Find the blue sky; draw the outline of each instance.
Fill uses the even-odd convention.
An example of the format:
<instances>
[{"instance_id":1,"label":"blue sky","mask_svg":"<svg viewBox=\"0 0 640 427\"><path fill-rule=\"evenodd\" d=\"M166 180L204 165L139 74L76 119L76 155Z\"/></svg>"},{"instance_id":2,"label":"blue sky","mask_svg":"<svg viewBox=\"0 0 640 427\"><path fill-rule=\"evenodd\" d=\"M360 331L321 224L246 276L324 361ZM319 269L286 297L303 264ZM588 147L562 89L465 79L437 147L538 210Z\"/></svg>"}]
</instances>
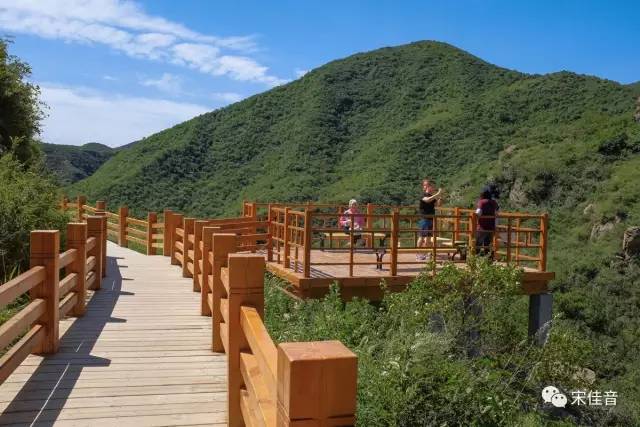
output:
<instances>
[{"instance_id":1,"label":"blue sky","mask_svg":"<svg viewBox=\"0 0 640 427\"><path fill-rule=\"evenodd\" d=\"M32 80L40 85L49 116L43 124L42 139L46 142L74 144L95 141L113 146L122 145L195 116L295 79L301 74L334 59L381 47L428 39L448 42L494 64L534 74L568 70L628 83L640 80L640 1L453 1L338 1L308 2L220 1L14 0L0 0L0 33L13 36L12 52L33 65Z\"/></svg>"}]
</instances>

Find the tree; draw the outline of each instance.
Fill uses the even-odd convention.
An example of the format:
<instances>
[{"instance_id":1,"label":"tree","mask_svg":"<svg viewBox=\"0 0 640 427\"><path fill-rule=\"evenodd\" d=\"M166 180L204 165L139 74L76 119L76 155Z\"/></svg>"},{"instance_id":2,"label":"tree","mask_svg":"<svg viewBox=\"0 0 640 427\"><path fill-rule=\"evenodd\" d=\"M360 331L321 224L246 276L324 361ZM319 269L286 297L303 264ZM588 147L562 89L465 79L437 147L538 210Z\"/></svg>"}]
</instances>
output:
<instances>
[{"instance_id":1,"label":"tree","mask_svg":"<svg viewBox=\"0 0 640 427\"><path fill-rule=\"evenodd\" d=\"M17 160L26 165L32 164L39 156L39 151L35 142L35 138L40 130L40 121L44 117L38 97L40 92L38 86L26 81L32 72L30 66L15 56L10 54L8 50L9 40L0 39L0 157L11 152Z\"/></svg>"}]
</instances>

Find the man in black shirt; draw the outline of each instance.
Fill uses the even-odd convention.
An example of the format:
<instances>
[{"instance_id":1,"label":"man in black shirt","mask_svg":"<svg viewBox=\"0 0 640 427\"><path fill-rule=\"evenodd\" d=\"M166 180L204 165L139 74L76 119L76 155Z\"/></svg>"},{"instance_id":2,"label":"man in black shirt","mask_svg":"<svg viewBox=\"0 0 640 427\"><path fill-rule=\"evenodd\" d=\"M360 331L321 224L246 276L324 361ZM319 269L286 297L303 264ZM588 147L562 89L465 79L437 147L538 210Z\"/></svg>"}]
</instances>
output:
<instances>
[{"instance_id":1,"label":"man in black shirt","mask_svg":"<svg viewBox=\"0 0 640 427\"><path fill-rule=\"evenodd\" d=\"M419 202L419 212L422 217L418 223L421 230L420 233L420 237L418 240L418 247L426 247L427 237L433 237L433 224L436 205L437 201L441 198L442 190L441 188L436 191L432 184L427 178L422 181L423 194ZM426 260L426 254L417 254L416 258L419 260Z\"/></svg>"}]
</instances>

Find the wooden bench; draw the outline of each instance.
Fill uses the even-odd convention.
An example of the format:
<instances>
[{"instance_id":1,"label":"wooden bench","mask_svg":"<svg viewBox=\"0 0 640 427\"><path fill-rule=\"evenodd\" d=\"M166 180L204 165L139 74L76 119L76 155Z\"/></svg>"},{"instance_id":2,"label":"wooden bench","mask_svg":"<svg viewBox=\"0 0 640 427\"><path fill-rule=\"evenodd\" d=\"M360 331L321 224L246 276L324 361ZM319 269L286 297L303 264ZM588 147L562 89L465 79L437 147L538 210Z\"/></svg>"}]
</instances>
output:
<instances>
[{"instance_id":1,"label":"wooden bench","mask_svg":"<svg viewBox=\"0 0 640 427\"><path fill-rule=\"evenodd\" d=\"M338 232L324 232L320 233L320 246L321 250L325 250L325 240L329 240L329 248L332 248L333 241L345 241L350 242L352 237L352 233ZM370 240L373 233L374 239L379 239L380 246L384 248L387 236L387 233L375 232L374 233L368 232L356 231L353 233L355 236L359 235L360 239L364 240L367 247L372 247Z\"/></svg>"}]
</instances>

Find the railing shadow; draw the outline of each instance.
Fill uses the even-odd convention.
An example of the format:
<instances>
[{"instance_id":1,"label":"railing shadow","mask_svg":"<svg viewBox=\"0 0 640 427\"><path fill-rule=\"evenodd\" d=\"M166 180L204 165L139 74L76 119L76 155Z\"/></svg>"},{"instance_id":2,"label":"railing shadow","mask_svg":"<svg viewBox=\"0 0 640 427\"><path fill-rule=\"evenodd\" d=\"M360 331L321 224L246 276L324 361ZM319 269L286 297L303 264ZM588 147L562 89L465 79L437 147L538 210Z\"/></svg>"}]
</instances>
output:
<instances>
[{"instance_id":1,"label":"railing shadow","mask_svg":"<svg viewBox=\"0 0 640 427\"><path fill-rule=\"evenodd\" d=\"M91 353L107 323L126 322L126 319L113 318L111 315L117 302L121 295L132 295L132 293L121 291L123 279L117 261L123 258L107 257L107 277L103 278L101 289L95 293L87 305L85 315L75 320L60 339L60 348L56 354L45 357L33 371L26 382L5 383L3 387L6 393L13 383L18 387L22 385L21 389L0 415L0 425L11 424L48 426L53 425L58 418L67 401L72 395L76 397L100 399L100 397L85 393L85 389L74 389L85 367L109 366L111 360L94 356ZM14 374L28 375L28 366L23 363Z\"/></svg>"}]
</instances>

